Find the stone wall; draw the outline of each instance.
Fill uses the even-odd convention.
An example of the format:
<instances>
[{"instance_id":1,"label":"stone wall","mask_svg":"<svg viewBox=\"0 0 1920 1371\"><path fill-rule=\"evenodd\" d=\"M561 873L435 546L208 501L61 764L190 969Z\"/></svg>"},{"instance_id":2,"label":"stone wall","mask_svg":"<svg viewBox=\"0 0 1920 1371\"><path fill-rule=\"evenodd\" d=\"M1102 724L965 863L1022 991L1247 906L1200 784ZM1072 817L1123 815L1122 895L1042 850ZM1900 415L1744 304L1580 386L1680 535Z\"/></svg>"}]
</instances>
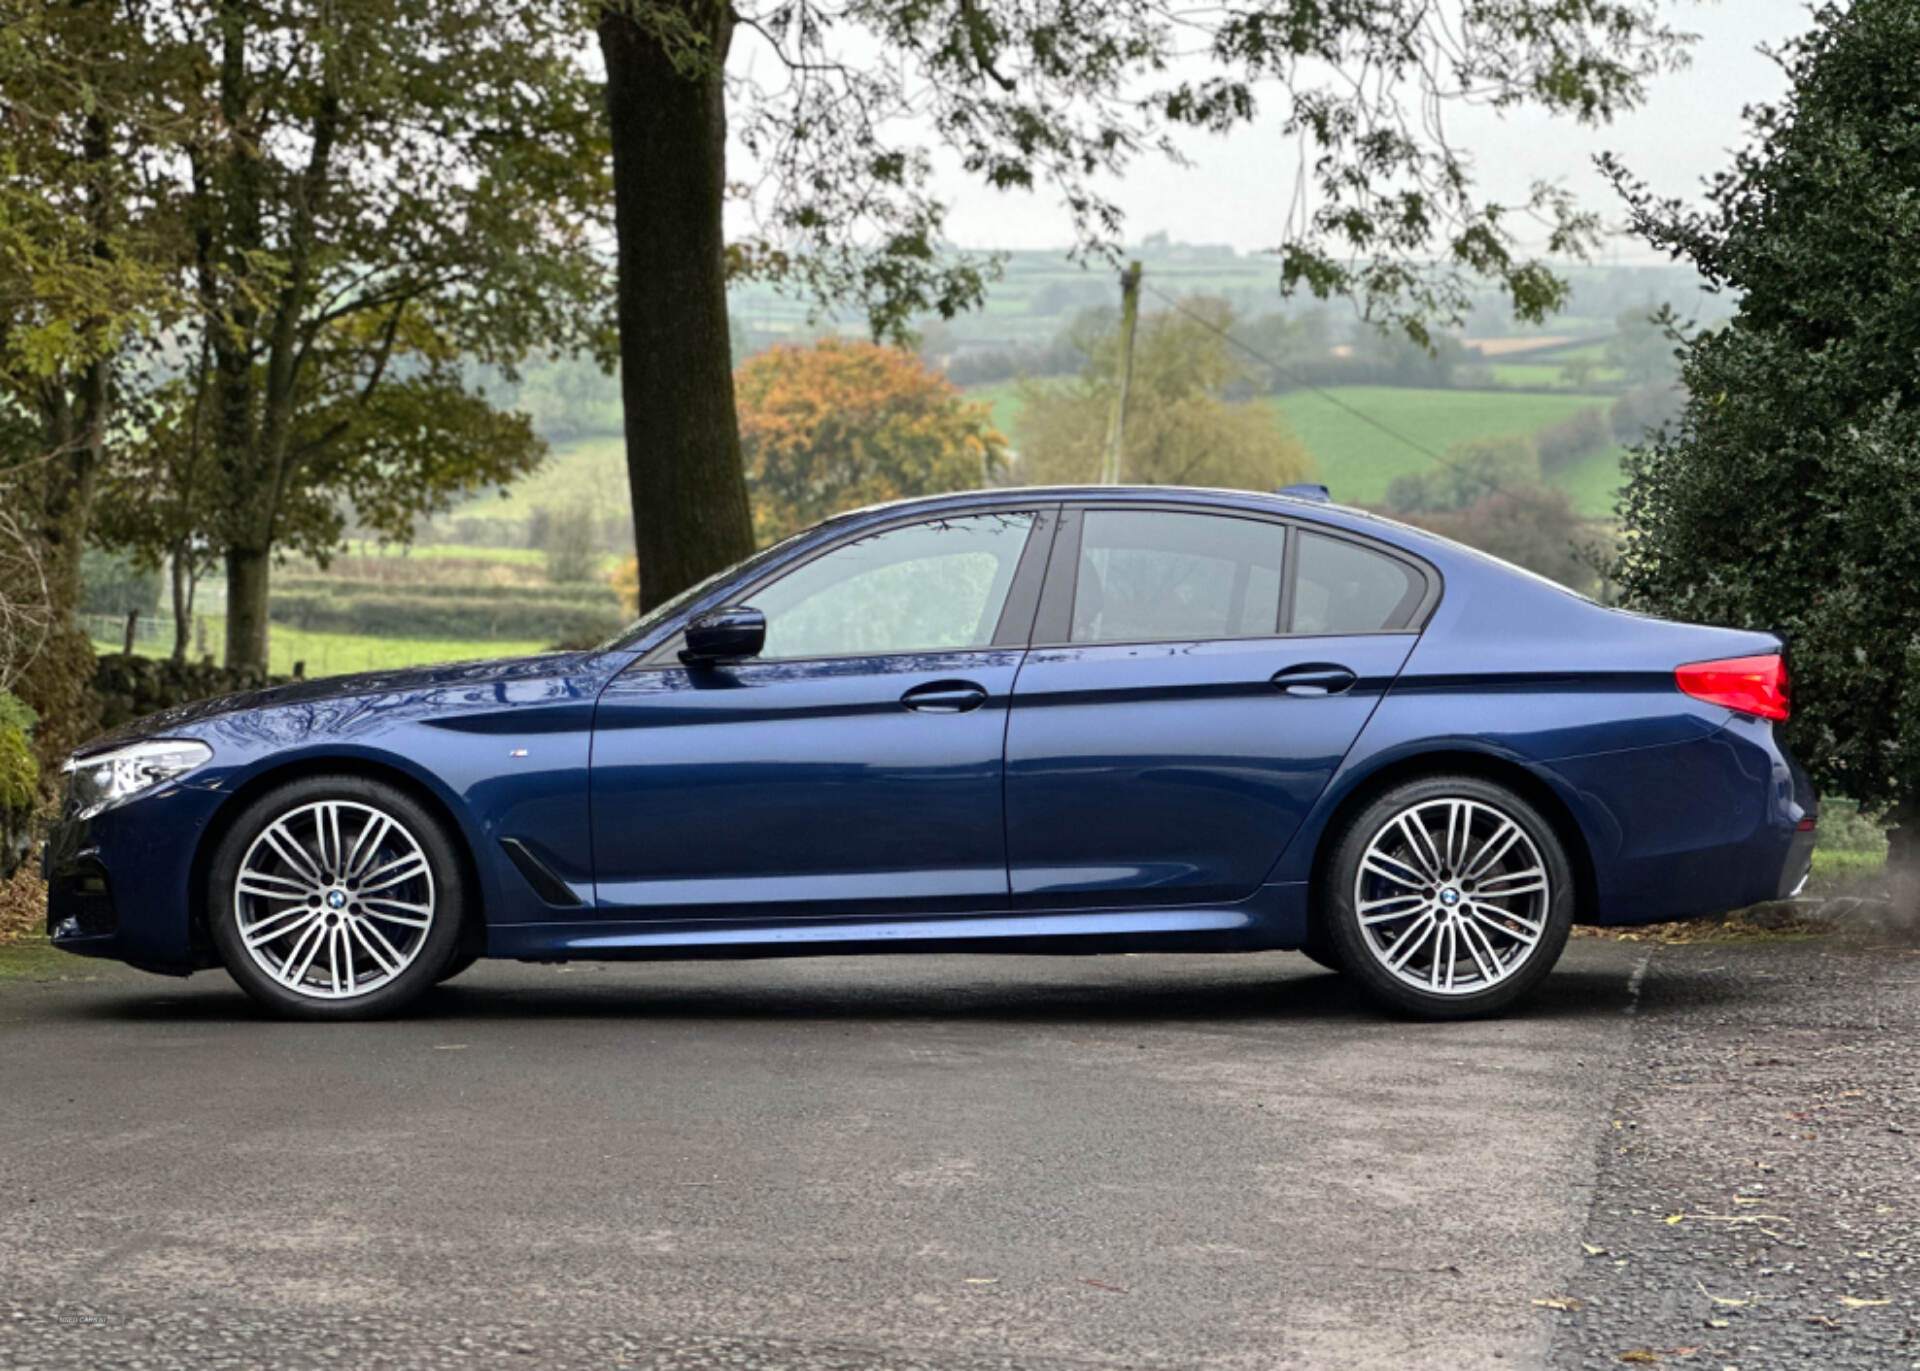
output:
<instances>
[{"instance_id":1,"label":"stone wall","mask_svg":"<svg viewBox=\"0 0 1920 1371\"><path fill-rule=\"evenodd\" d=\"M197 663L122 654L100 655L95 664L93 688L102 705L101 726L108 729L172 706L284 682L292 678L272 677L251 668L227 669L208 662Z\"/></svg>"}]
</instances>

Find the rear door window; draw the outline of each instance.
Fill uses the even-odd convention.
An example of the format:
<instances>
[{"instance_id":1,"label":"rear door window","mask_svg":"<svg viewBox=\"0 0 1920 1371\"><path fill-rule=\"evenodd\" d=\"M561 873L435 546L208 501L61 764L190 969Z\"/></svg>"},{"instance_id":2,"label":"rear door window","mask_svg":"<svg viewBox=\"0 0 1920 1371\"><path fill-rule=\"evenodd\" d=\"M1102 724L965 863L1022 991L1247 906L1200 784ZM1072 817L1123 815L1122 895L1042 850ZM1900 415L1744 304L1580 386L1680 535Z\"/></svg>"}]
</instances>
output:
<instances>
[{"instance_id":1,"label":"rear door window","mask_svg":"<svg viewBox=\"0 0 1920 1371\"><path fill-rule=\"evenodd\" d=\"M1114 643L1198 640L1268 636L1278 634L1286 532L1279 524L1222 515L1154 510L1090 510L1084 513L1070 633L1072 643Z\"/></svg>"},{"instance_id":2,"label":"rear door window","mask_svg":"<svg viewBox=\"0 0 1920 1371\"><path fill-rule=\"evenodd\" d=\"M1338 635L1393 631L1406 628L1425 595L1425 578L1404 562L1349 541L1306 532L1298 536L1292 593L1290 631L1295 634Z\"/></svg>"}]
</instances>

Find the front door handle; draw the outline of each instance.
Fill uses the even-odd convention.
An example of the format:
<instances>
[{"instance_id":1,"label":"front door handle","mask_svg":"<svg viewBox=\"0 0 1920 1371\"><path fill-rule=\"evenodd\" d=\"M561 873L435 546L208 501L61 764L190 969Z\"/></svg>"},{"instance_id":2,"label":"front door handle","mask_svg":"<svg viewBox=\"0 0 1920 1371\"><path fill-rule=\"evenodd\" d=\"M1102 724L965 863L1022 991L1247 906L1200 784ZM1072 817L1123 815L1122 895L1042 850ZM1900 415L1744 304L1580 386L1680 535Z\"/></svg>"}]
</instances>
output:
<instances>
[{"instance_id":1,"label":"front door handle","mask_svg":"<svg viewBox=\"0 0 1920 1371\"><path fill-rule=\"evenodd\" d=\"M934 713L964 713L980 707L989 699L989 692L977 683L961 680L946 680L924 684L908 690L901 698L902 705L911 710Z\"/></svg>"},{"instance_id":2,"label":"front door handle","mask_svg":"<svg viewBox=\"0 0 1920 1371\"><path fill-rule=\"evenodd\" d=\"M1312 663L1282 669L1271 678L1272 684L1287 694L1302 697L1321 697L1341 694L1353 686L1358 678L1352 670L1335 664Z\"/></svg>"}]
</instances>

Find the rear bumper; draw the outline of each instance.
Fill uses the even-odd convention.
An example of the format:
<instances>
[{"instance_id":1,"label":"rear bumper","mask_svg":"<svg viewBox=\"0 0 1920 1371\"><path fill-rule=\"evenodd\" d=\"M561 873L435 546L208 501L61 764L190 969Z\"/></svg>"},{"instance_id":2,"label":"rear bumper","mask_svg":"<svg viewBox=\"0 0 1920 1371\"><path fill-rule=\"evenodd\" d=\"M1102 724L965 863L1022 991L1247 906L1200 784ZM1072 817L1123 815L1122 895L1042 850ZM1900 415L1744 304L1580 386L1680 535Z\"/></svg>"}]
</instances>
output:
<instances>
[{"instance_id":1,"label":"rear bumper","mask_svg":"<svg viewBox=\"0 0 1920 1371\"><path fill-rule=\"evenodd\" d=\"M1550 768L1581 823L1592 858L1595 895L1581 921L1617 927L1704 917L1790 895L1802 884L1810 868L1815 833L1801 824L1816 817L1816 802L1811 783L1765 721L1738 715L1711 736L1683 744L1562 760Z\"/></svg>"}]
</instances>

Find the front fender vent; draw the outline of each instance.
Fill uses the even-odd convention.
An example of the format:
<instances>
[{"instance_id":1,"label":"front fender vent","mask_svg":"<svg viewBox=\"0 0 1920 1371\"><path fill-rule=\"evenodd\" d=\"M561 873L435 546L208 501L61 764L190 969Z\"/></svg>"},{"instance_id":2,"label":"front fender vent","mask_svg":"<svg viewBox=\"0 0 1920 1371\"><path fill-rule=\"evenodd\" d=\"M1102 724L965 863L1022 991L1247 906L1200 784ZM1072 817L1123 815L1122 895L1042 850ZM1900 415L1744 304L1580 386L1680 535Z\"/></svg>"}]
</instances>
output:
<instances>
[{"instance_id":1,"label":"front fender vent","mask_svg":"<svg viewBox=\"0 0 1920 1371\"><path fill-rule=\"evenodd\" d=\"M518 838L507 837L499 840L499 844L519 871L542 901L554 906L578 906L583 903L570 887L549 868Z\"/></svg>"}]
</instances>

